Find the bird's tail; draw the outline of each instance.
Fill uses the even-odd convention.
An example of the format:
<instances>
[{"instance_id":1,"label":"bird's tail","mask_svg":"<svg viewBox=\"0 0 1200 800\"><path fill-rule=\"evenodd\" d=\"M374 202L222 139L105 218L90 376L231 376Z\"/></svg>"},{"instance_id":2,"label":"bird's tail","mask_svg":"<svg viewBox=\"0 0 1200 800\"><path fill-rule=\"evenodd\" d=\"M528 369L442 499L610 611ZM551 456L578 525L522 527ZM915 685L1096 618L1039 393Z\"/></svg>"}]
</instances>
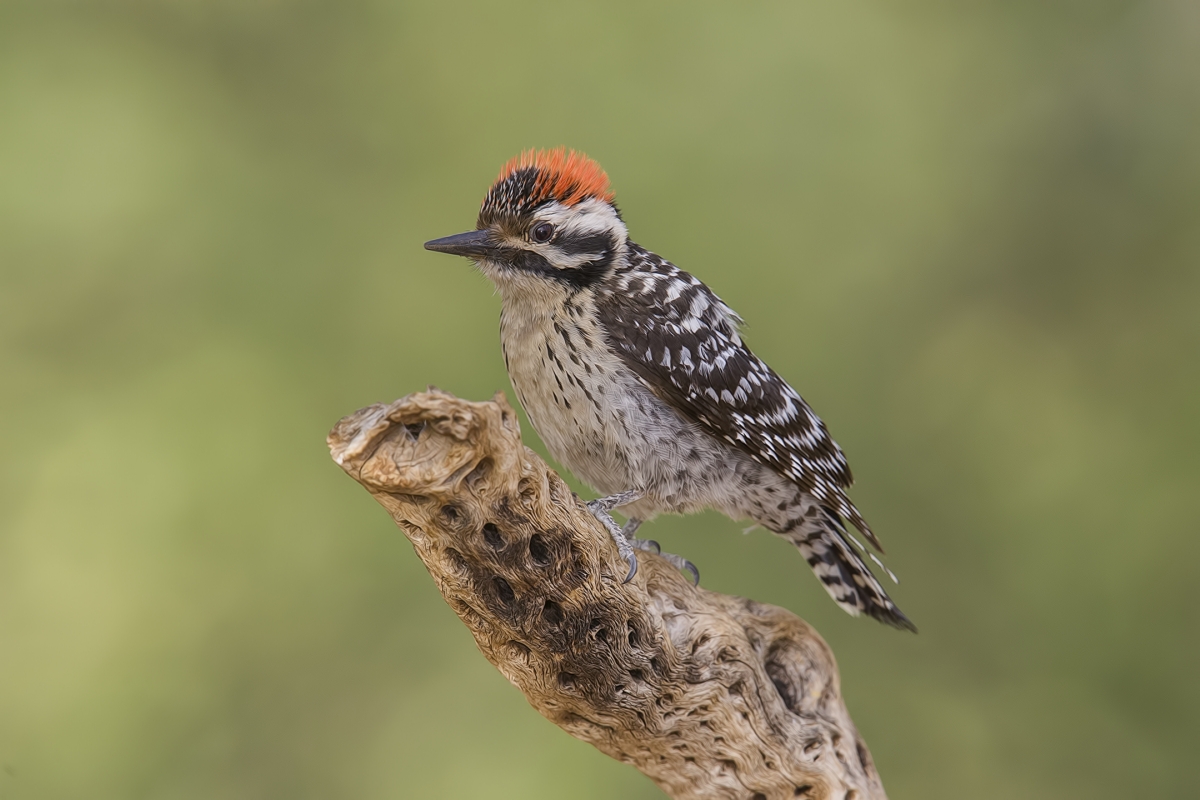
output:
<instances>
[{"instance_id":1,"label":"bird's tail","mask_svg":"<svg viewBox=\"0 0 1200 800\"><path fill-rule=\"evenodd\" d=\"M879 621L897 628L916 632L916 627L896 606L861 556L850 543L852 535L846 529L839 516L831 510L817 506L809 506L806 515L780 534L794 543L836 603L853 616L865 614ZM891 574L877 559L873 559L886 571ZM854 540L865 554L865 548Z\"/></svg>"}]
</instances>

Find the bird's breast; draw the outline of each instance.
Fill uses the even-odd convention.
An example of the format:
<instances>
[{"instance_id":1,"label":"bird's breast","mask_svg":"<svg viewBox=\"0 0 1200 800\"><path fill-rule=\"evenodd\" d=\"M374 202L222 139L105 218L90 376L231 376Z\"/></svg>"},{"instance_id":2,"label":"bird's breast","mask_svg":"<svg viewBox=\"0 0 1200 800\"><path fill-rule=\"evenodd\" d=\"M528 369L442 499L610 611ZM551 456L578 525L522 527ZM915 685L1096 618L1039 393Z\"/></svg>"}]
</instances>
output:
<instances>
[{"instance_id":1,"label":"bird's breast","mask_svg":"<svg viewBox=\"0 0 1200 800\"><path fill-rule=\"evenodd\" d=\"M628 414L624 407L637 379L606 344L605 334L589 307L569 299L555 306L531 307L506 301L501 316L501 342L508 371L519 400L533 425L553 457L601 492L617 492L628 488L630 477Z\"/></svg>"}]
</instances>

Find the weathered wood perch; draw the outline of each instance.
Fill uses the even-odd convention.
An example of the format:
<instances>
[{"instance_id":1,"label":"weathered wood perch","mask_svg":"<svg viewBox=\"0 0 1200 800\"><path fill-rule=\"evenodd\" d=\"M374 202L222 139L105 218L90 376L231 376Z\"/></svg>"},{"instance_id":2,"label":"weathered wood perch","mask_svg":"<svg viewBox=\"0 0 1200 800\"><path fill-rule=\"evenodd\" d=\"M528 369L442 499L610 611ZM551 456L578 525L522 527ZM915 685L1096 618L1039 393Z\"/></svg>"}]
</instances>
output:
<instances>
[{"instance_id":1,"label":"weathered wood perch","mask_svg":"<svg viewBox=\"0 0 1200 800\"><path fill-rule=\"evenodd\" d=\"M522 445L517 417L502 395L478 404L433 390L363 409L339 422L327 439L334 459L385 507L410 540L449 604L469 628L482 652L543 716L573 735L645 773L671 798L762 800L817 798L865 800L886 797L879 777L842 701L836 664L829 647L808 624L784 609L697 588L663 559L642 552L636 579L622 585L627 569L606 531L539 457Z\"/></svg>"}]
</instances>

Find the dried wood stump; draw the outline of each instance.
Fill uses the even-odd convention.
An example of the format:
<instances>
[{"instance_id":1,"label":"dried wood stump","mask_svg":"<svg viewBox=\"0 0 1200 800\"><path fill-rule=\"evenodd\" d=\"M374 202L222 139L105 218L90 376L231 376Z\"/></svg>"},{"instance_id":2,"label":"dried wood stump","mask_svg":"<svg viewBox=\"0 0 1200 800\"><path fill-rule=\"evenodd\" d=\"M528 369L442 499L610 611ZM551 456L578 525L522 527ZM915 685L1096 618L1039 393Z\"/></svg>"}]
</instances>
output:
<instances>
[{"instance_id":1,"label":"dried wood stump","mask_svg":"<svg viewBox=\"0 0 1200 800\"><path fill-rule=\"evenodd\" d=\"M517 417L502 395L478 404L433 390L363 409L339 422L327 439L334 459L384 506L411 542L449 604L471 631L481 651L543 716L573 735L645 773L671 798L872 800L886 797L866 746L859 737L842 701L836 664L829 647L808 624L784 609L698 588L661 558L639 552L640 569L631 584L621 584L627 568L607 533L550 467L521 443Z\"/></svg>"}]
</instances>

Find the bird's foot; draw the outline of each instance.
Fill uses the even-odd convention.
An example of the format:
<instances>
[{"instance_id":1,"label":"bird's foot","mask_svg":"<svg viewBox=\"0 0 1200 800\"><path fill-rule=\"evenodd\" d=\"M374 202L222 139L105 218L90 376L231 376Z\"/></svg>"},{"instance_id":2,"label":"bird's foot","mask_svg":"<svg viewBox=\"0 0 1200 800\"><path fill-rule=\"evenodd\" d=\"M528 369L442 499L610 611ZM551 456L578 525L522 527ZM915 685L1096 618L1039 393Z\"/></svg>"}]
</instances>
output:
<instances>
[{"instance_id":1,"label":"bird's foot","mask_svg":"<svg viewBox=\"0 0 1200 800\"><path fill-rule=\"evenodd\" d=\"M638 539L634 535L644 521L631 517L622 528L618 526L609 513L613 509L635 502L642 497L642 492L632 490L588 502L587 506L590 512L602 523L609 532L617 546L619 554L626 560L630 568L623 584L632 580L638 569L635 550L641 550L651 552L662 557L678 569L690 573L694 586L699 584L699 570L692 562L677 555L662 552L657 541Z\"/></svg>"},{"instance_id":2,"label":"bird's foot","mask_svg":"<svg viewBox=\"0 0 1200 800\"><path fill-rule=\"evenodd\" d=\"M630 519L621 532L629 537L631 546L635 549L651 552L662 557L678 569L689 572L692 577L693 585L699 585L699 570L692 562L677 555L663 552L658 542L654 540L633 538L633 534L641 524L641 520Z\"/></svg>"}]
</instances>

